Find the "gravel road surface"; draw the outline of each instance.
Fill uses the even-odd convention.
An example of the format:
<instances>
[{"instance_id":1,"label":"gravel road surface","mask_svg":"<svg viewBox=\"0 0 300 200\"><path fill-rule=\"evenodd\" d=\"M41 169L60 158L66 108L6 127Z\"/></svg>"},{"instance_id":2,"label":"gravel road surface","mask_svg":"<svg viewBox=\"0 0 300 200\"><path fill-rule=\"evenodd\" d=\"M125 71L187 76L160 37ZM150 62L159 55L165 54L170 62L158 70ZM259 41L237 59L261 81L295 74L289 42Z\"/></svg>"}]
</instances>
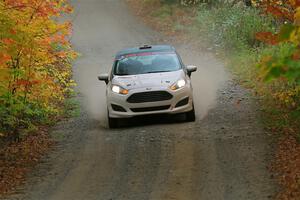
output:
<instances>
[{"instance_id":1,"label":"gravel road surface","mask_svg":"<svg viewBox=\"0 0 300 200\"><path fill-rule=\"evenodd\" d=\"M105 84L97 81L97 75L110 69L115 53L122 48L150 44L166 43L165 39L144 25L132 15L123 0L71 0L76 10L71 19L74 23L74 33L72 39L74 46L81 54L74 66L75 77L78 83L79 99L82 106L80 117L59 124L52 133L58 144L54 151L49 154L30 176L25 188L21 188L18 193L9 199L48 200L204 200L259 200L270 199L277 190L267 169L272 149L267 135L262 128L255 100L243 89L233 82L221 63L216 60L211 54L197 51L188 44L175 44L185 63L199 66L198 72L193 75L194 93L196 100L197 121L193 123L184 123L176 118L157 117L133 119L128 122L131 126L113 130L109 130L106 125Z\"/></svg>"}]
</instances>

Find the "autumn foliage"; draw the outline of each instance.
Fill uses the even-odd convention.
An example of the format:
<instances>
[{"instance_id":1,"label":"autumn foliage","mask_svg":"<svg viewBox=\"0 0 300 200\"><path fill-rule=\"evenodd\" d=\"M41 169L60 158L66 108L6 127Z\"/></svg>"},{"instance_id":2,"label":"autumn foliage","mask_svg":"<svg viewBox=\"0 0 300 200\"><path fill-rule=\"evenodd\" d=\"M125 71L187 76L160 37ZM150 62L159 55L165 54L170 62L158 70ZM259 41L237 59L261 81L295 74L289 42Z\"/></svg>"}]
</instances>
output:
<instances>
[{"instance_id":1,"label":"autumn foliage","mask_svg":"<svg viewBox=\"0 0 300 200\"><path fill-rule=\"evenodd\" d=\"M274 0L261 0L259 3L260 7L265 11L265 13L273 15L280 24L281 21L281 24L278 31L274 33L270 32L261 32L257 33L256 37L260 40L265 42L271 45L279 45L285 43L289 43L293 45L293 49L284 56L278 57L271 56L267 58L263 59L262 64L266 79L280 78L284 78L298 86L300 85L300 0L288 0L284 1Z\"/></svg>"},{"instance_id":2,"label":"autumn foliage","mask_svg":"<svg viewBox=\"0 0 300 200\"><path fill-rule=\"evenodd\" d=\"M293 200L299 199L300 193L300 153L299 136L300 86L300 0L287 0L283 1L275 0L262 0L258 2L259 7L266 13L273 16L278 25L276 32L260 32L256 34L256 38L272 46L277 47L286 45L290 46L289 51L283 51L273 55L268 55L263 58L260 64L261 71L265 80L269 80L276 84L281 86L281 89L276 89L272 91L272 94L276 103L284 107L282 110L281 119L286 118L290 123L280 130L285 135L279 140L278 149L276 153L276 159L272 168L278 175L277 177L282 188L282 191L277 195L277 199L289 199Z\"/></svg>"},{"instance_id":3,"label":"autumn foliage","mask_svg":"<svg viewBox=\"0 0 300 200\"><path fill-rule=\"evenodd\" d=\"M63 14L72 12L72 8L66 0L0 0L0 120L0 136L6 136L19 137L21 133L35 129L37 125L50 121L61 113L64 100L70 93L73 82L71 79L71 62L76 57L76 53L72 49L68 37L71 33L71 23L66 21L61 20Z\"/></svg>"}]
</instances>

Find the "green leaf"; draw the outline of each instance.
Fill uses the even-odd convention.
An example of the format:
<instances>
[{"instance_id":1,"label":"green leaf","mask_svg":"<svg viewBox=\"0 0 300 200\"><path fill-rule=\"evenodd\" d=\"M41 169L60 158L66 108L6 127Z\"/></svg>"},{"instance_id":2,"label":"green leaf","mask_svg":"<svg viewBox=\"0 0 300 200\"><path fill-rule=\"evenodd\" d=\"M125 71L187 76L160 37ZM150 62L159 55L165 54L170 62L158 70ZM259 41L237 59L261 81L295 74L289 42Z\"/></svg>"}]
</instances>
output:
<instances>
[{"instance_id":1,"label":"green leaf","mask_svg":"<svg viewBox=\"0 0 300 200\"><path fill-rule=\"evenodd\" d=\"M294 25L290 24L286 24L282 26L280 31L279 34L279 40L281 41L285 41L289 40L292 33L296 28Z\"/></svg>"}]
</instances>

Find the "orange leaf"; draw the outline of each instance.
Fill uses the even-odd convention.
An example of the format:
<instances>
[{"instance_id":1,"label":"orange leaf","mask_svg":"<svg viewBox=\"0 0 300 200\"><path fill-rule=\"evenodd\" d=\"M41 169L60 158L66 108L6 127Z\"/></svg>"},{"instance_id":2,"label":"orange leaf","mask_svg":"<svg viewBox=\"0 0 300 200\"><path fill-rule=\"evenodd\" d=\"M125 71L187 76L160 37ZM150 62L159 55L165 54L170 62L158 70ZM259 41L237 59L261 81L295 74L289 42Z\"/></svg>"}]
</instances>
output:
<instances>
[{"instance_id":1,"label":"orange leaf","mask_svg":"<svg viewBox=\"0 0 300 200\"><path fill-rule=\"evenodd\" d=\"M11 56L7 54L0 53L0 64L2 64L7 62L11 60Z\"/></svg>"},{"instance_id":2,"label":"orange leaf","mask_svg":"<svg viewBox=\"0 0 300 200\"><path fill-rule=\"evenodd\" d=\"M278 44L278 35L276 34L274 34L270 32L260 32L256 33L256 38L257 40L265 42L271 45L275 45Z\"/></svg>"},{"instance_id":3,"label":"orange leaf","mask_svg":"<svg viewBox=\"0 0 300 200\"><path fill-rule=\"evenodd\" d=\"M26 86L31 84L31 82L27 80L21 79L22 80L18 80L16 83L17 85L21 85Z\"/></svg>"},{"instance_id":4,"label":"orange leaf","mask_svg":"<svg viewBox=\"0 0 300 200\"><path fill-rule=\"evenodd\" d=\"M12 29L11 28L10 33L14 35L17 34L16 30Z\"/></svg>"},{"instance_id":5,"label":"orange leaf","mask_svg":"<svg viewBox=\"0 0 300 200\"><path fill-rule=\"evenodd\" d=\"M7 45L10 45L15 43L15 41L13 39L9 38L5 38L1 40L3 41L2 42Z\"/></svg>"}]
</instances>

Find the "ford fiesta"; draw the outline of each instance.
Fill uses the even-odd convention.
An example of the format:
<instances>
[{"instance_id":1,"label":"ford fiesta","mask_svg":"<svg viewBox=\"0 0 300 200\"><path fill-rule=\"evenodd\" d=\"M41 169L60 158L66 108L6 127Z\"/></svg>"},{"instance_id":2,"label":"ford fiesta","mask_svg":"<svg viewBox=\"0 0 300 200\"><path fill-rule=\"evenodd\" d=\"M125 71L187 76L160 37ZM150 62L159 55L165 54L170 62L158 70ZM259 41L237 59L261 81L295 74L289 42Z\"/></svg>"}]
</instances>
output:
<instances>
[{"instance_id":1,"label":"ford fiesta","mask_svg":"<svg viewBox=\"0 0 300 200\"><path fill-rule=\"evenodd\" d=\"M185 66L174 47L166 45L159 45L155 46L146 46L135 48L126 49L121 51L117 54L110 74L102 74L97 78L107 84L106 97L107 95L108 116L109 128L116 128L120 119L124 118L128 118L136 116L156 114L173 114L184 113L187 121L195 121L195 112L193 102L193 98L191 80L191 73L198 69L194 66Z\"/></svg>"}]
</instances>

